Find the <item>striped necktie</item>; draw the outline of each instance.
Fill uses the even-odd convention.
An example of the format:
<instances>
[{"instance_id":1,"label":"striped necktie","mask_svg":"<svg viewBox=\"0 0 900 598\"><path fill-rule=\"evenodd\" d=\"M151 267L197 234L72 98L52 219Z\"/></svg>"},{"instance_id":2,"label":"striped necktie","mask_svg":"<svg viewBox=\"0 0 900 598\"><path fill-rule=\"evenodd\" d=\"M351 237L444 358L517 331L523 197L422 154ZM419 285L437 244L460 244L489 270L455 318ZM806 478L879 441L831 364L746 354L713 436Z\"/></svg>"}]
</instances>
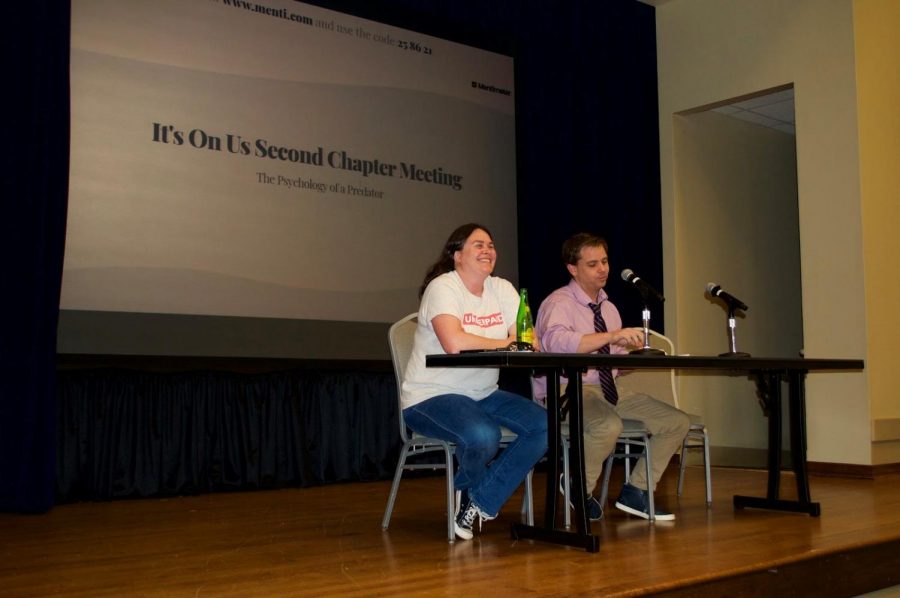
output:
<instances>
[{"instance_id":1,"label":"striped necktie","mask_svg":"<svg viewBox=\"0 0 900 598\"><path fill-rule=\"evenodd\" d=\"M605 397L607 401L613 405L617 404L619 398L611 368L598 368L599 381ZM606 324L601 312L600 304L589 303L588 305L594 313L594 328L596 332L607 332ZM608 343L597 352L601 354L610 354L610 348Z\"/></svg>"}]
</instances>

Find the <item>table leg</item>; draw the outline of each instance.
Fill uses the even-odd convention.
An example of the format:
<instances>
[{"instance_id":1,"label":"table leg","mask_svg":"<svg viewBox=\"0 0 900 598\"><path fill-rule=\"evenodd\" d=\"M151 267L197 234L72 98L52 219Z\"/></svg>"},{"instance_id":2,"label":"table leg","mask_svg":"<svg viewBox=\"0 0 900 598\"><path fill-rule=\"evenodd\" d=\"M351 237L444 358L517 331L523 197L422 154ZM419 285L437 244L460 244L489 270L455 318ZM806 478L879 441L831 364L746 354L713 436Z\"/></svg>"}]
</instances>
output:
<instances>
[{"instance_id":1,"label":"table leg","mask_svg":"<svg viewBox=\"0 0 900 598\"><path fill-rule=\"evenodd\" d=\"M789 373L789 401L790 435L792 466L796 478L798 501L801 505L807 507L806 511L812 516L820 516L820 504L811 501L808 476L806 451L807 447L806 435L805 390L803 379L805 372L793 371Z\"/></svg>"},{"instance_id":2,"label":"table leg","mask_svg":"<svg viewBox=\"0 0 900 598\"><path fill-rule=\"evenodd\" d=\"M780 493L780 472L782 468L782 445L783 423L781 385L780 374L770 372L766 374L768 379L767 384L769 395L767 403L769 411L768 424L768 454L767 458L768 470L767 498L771 500L777 500Z\"/></svg>"},{"instance_id":3,"label":"table leg","mask_svg":"<svg viewBox=\"0 0 900 598\"><path fill-rule=\"evenodd\" d=\"M570 473L572 477L570 487L571 499L574 506L574 522L579 535L590 535L590 528L585 508L585 466L583 440L583 394L580 370L566 371L569 382L567 389L570 404L569 415L570 445Z\"/></svg>"},{"instance_id":4,"label":"table leg","mask_svg":"<svg viewBox=\"0 0 900 598\"><path fill-rule=\"evenodd\" d=\"M558 496L556 489L556 482L559 478L559 469L561 441L560 394L560 377L559 372L554 370L552 374L547 374L547 393L548 431L547 475L544 527L551 529L556 527Z\"/></svg>"},{"instance_id":5,"label":"table leg","mask_svg":"<svg viewBox=\"0 0 900 598\"><path fill-rule=\"evenodd\" d=\"M548 375L548 395L547 399L548 419L548 465L544 527L516 523L512 525L511 532L513 539L533 539L582 548L589 552L599 552L599 537L592 535L584 508L584 461L583 444L581 370L575 369L566 373L570 381L567 391L569 395L570 467L572 478L572 499L575 505L575 519L578 533L559 530L556 524L557 515L559 467L561 424L559 409L559 370Z\"/></svg>"},{"instance_id":6,"label":"table leg","mask_svg":"<svg viewBox=\"0 0 900 598\"><path fill-rule=\"evenodd\" d=\"M810 502L806 464L804 390L802 381L803 371L790 370L788 374L789 380L789 389L790 433L792 457L792 467L795 473L798 487L798 500L785 500L779 499L780 490L782 418L781 371L755 372L757 384L766 413L769 419L768 432L768 485L766 498L735 495L733 501L735 508L747 507L807 513L812 516L818 516L820 512L820 504Z\"/></svg>"}]
</instances>

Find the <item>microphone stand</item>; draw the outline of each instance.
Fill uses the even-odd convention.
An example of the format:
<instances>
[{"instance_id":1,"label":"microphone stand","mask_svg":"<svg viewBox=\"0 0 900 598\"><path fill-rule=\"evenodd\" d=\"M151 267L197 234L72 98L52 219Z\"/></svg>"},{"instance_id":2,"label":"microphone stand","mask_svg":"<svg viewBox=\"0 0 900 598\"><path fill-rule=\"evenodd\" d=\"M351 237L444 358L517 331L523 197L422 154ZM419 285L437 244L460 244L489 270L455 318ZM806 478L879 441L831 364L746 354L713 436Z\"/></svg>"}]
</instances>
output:
<instances>
[{"instance_id":1,"label":"microphone stand","mask_svg":"<svg viewBox=\"0 0 900 598\"><path fill-rule=\"evenodd\" d=\"M644 306L642 311L644 343L642 348L630 351L630 354L641 355L664 355L665 351L651 347L649 342L650 334L649 324L650 320L650 311L647 304L647 294L645 291L641 291Z\"/></svg>"},{"instance_id":2,"label":"microphone stand","mask_svg":"<svg viewBox=\"0 0 900 598\"><path fill-rule=\"evenodd\" d=\"M737 352L736 347L735 330L736 326L735 313L735 305L729 301L727 302L728 308L728 323L729 333L730 351L728 352L719 354L720 357L750 357L750 354L745 352Z\"/></svg>"}]
</instances>

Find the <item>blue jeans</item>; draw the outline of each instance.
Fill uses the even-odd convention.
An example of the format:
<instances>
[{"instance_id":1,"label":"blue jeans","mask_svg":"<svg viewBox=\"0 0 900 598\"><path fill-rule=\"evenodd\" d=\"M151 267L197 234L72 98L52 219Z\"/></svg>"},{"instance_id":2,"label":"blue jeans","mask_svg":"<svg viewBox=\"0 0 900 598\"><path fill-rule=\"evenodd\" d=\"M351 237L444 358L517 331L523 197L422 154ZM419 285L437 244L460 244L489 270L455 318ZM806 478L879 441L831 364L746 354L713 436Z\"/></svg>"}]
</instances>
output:
<instances>
[{"instance_id":1,"label":"blue jeans","mask_svg":"<svg viewBox=\"0 0 900 598\"><path fill-rule=\"evenodd\" d=\"M405 409L403 413L407 425L418 433L455 443L458 468L454 481L457 490L468 490L470 498L488 515L495 516L503 505L547 450L547 415L544 409L530 400L507 391L497 390L481 401L457 394L439 395ZM501 425L517 434L517 439L498 454Z\"/></svg>"}]
</instances>

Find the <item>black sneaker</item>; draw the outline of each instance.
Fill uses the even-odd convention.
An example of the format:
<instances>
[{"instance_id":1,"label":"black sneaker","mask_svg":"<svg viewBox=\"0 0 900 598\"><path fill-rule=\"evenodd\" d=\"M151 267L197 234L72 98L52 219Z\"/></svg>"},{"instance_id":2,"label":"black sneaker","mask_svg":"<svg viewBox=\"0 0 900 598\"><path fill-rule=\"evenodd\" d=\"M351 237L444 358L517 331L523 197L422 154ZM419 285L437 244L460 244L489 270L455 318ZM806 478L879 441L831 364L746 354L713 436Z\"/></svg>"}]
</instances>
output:
<instances>
[{"instance_id":1,"label":"black sneaker","mask_svg":"<svg viewBox=\"0 0 900 598\"><path fill-rule=\"evenodd\" d=\"M649 520L649 501L647 491L638 488L630 484L625 484L615 505L619 509L633 515ZM665 521L670 521L675 519L674 514L655 507L654 515L656 520Z\"/></svg>"},{"instance_id":2,"label":"black sneaker","mask_svg":"<svg viewBox=\"0 0 900 598\"><path fill-rule=\"evenodd\" d=\"M463 501L468 502L468 490L455 490L455 508L454 515L458 515Z\"/></svg>"},{"instance_id":3,"label":"black sneaker","mask_svg":"<svg viewBox=\"0 0 900 598\"><path fill-rule=\"evenodd\" d=\"M469 497L467 492L461 492L454 524L454 530L457 537L464 540L468 540L472 539L474 525L476 520L480 519L480 510Z\"/></svg>"},{"instance_id":4,"label":"black sneaker","mask_svg":"<svg viewBox=\"0 0 900 598\"><path fill-rule=\"evenodd\" d=\"M598 499L591 495L587 495L585 503L585 511L590 521L600 521L603 517L603 508ZM564 474L561 474L559 487L561 495L566 496L564 480ZM569 499L569 507L574 510L574 505ZM571 482L570 484L570 492L571 490Z\"/></svg>"}]
</instances>

